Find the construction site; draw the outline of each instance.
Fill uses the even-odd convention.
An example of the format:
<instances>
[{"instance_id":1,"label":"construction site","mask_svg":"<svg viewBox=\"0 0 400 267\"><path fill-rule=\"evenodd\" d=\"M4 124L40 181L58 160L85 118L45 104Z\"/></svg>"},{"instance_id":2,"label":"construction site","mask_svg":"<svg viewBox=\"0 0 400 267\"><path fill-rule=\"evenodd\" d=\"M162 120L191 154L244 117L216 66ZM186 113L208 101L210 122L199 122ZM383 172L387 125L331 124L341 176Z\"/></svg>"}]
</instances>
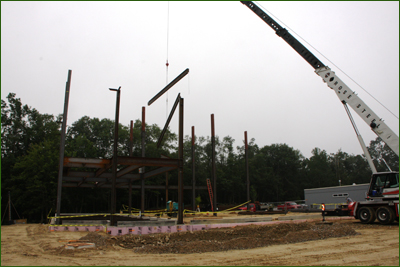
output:
<instances>
[{"instance_id":1,"label":"construction site","mask_svg":"<svg viewBox=\"0 0 400 267\"><path fill-rule=\"evenodd\" d=\"M352 206L345 204L338 210L325 211L325 203L314 203L313 207L301 206L294 202L278 203L260 203L250 197L250 171L248 159L249 149L247 131L244 131L244 147L246 202L236 205L222 205L218 198L216 158L215 144L216 140L214 114L210 114L211 146L211 178L196 177L195 161L196 157L195 126L191 127L191 184L184 184L184 152L184 100L178 92L157 143L157 149L162 146L164 137L173 117L178 117L179 124L176 158L164 156L158 158L146 157L146 106L141 107L141 157L133 157L133 122L131 120L129 156L118 155L118 132L121 94L121 87L108 89L116 93L114 140L112 157L92 158L70 157L65 156L67 121L71 88L72 70L68 70L62 118L57 189L56 210L47 216L48 224L31 224L25 220L15 220L14 224L1 226L1 266L74 266L78 265L93 266L174 266L193 265L210 266L251 266L255 265L292 266L312 265L321 266L329 265L348 266L399 266L398 181L398 172L372 173L376 181L390 176L392 184L374 188L373 182L365 194L368 201L353 202ZM354 108L358 104L352 102L357 96L346 91L352 92L333 73L315 57L284 29L280 29L280 25L263 15L252 2L242 2L268 24L306 60L329 87L337 92L347 112L347 104ZM110 210L106 213L66 213L62 201L63 191L66 187L75 190L85 188L110 190ZM145 197L147 190L165 191L164 208L157 210L146 207ZM188 67L146 102L150 106L168 92L190 72ZM372 129L383 136L381 131L388 131L383 122L378 122L374 113L365 105L361 116L369 115L364 119ZM117 208L118 196L117 189L129 192L128 204ZM207 207L200 207L195 201L199 191L207 192ZM148 185L144 182L161 175L166 177L165 184ZM386 142L398 149L398 136L394 142L395 134L385 132ZM177 174L177 184L170 184L168 174L173 171ZM140 193L140 202L132 201L133 190ZM198 184L199 179L206 180L206 186ZM172 190L177 198L176 202L171 200ZM11 222L11 199L9 215ZM297 205L289 209L290 204Z\"/></svg>"},{"instance_id":2,"label":"construction site","mask_svg":"<svg viewBox=\"0 0 400 267\"><path fill-rule=\"evenodd\" d=\"M250 201L237 206L222 210L217 209L217 197L213 190L216 184L216 176L207 181L207 187L196 187L194 177L192 186L184 186L181 178L177 185L159 186L153 188L178 190L178 203L168 202L166 209L147 211L142 201L140 209L134 209L131 203L117 213L115 188L140 189L143 195L145 186L133 186L132 181L143 180L177 168L180 178L183 170L182 159L158 158L146 158L143 150L143 157L120 157L116 154L110 159L66 158L63 153L64 139L62 139L60 150L60 165L57 204L57 212L54 217L49 216L49 224L29 224L25 222L2 227L2 265L88 265L222 265L398 265L398 224L364 224L356 220L351 216L333 216L325 218L320 209L297 209L293 210L261 209L250 211ZM112 201L111 212L107 214L63 214L61 201L62 187L105 187L111 189ZM195 204L195 190L207 190L209 194L211 207L210 211L199 211ZM193 194L192 209L185 210L182 201L183 189L192 190ZM175 108L179 105L180 123L183 116L183 99L178 96L169 119L173 116ZM67 116L69 88L71 73L69 70L64 110ZM116 126L118 122L119 90L117 90ZM155 96L153 101L173 85L172 83ZM181 144L183 136L180 126L179 143ZM174 79L175 83L186 73ZM145 172L145 167L153 167L149 171ZM242 211L237 209L244 206L247 210ZM140 168L139 174L131 173ZM213 173L216 167L213 162ZM66 126L64 118L64 132ZM370 242L373 235L374 242Z\"/></svg>"},{"instance_id":3,"label":"construction site","mask_svg":"<svg viewBox=\"0 0 400 267\"><path fill-rule=\"evenodd\" d=\"M230 223L221 228L212 228L196 231L183 231L183 227L175 232L159 233L152 233L152 227L141 227L142 234L137 234L111 235L101 230L92 232L84 231L76 231L74 227L61 231L49 231L49 225L33 224L16 224L1 227L1 266L156 266L181 266L186 265L197 266L253 266L257 265L268 266L335 266L399 266L399 232L398 225L364 224L350 218L343 219L329 218L325 224L313 214L309 219L282 221L278 219L271 220L268 224L257 223L247 224ZM226 220L239 217L231 214L222 218ZM292 213L278 217L294 218ZM199 220L213 220L213 216Z\"/></svg>"}]
</instances>

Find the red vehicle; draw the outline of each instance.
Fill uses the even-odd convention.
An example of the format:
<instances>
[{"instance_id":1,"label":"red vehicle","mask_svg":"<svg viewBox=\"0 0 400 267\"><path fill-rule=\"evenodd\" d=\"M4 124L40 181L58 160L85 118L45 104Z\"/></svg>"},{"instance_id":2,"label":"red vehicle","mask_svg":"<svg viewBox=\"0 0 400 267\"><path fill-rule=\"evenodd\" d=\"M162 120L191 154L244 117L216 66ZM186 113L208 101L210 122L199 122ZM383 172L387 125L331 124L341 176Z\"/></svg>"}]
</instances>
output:
<instances>
[{"instance_id":1,"label":"red vehicle","mask_svg":"<svg viewBox=\"0 0 400 267\"><path fill-rule=\"evenodd\" d=\"M255 212L256 210L256 205L253 203L249 203L250 209L250 211ZM237 209L244 211L247 211L247 204L243 206Z\"/></svg>"},{"instance_id":2,"label":"red vehicle","mask_svg":"<svg viewBox=\"0 0 400 267\"><path fill-rule=\"evenodd\" d=\"M287 209L285 210L296 209L300 209L301 207L302 206L294 202L284 202L286 203L277 206L278 210L283 210Z\"/></svg>"},{"instance_id":3,"label":"red vehicle","mask_svg":"<svg viewBox=\"0 0 400 267\"><path fill-rule=\"evenodd\" d=\"M323 214L323 216L354 216L354 210L356 202L351 199L352 198L347 198L347 201L346 199L347 204L341 205L334 209L328 209L322 210Z\"/></svg>"}]
</instances>

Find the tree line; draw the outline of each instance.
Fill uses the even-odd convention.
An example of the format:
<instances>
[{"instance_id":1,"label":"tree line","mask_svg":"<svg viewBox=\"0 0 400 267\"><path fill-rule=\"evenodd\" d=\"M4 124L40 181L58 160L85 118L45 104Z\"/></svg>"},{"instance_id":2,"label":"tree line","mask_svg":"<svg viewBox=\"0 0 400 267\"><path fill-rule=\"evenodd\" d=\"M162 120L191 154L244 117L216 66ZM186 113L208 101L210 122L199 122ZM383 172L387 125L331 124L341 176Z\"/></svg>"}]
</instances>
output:
<instances>
[{"instance_id":1,"label":"tree line","mask_svg":"<svg viewBox=\"0 0 400 267\"><path fill-rule=\"evenodd\" d=\"M17 210L19 216L26 218L31 222L46 222L48 214L54 215L56 205L60 139L62 115L41 114L38 110L22 103L14 93L10 93L5 100L1 99L1 207L4 214L8 203L8 192L11 192L12 203ZM262 202L274 202L304 199L304 189L333 186L344 185L368 183L372 172L364 156L349 154L341 150L330 154L319 148L313 148L311 158L305 158L300 151L286 144L273 144L259 147L252 138L248 145L248 150L250 185L250 199ZM218 203L229 204L239 204L247 201L246 187L245 146L234 146L235 140L229 136L223 137L215 136L217 191ZM67 128L65 147L65 156L87 158L111 158L113 151L114 120L83 117ZM103 188L62 188L62 212L100 213L110 211L111 190ZM167 130L161 148L157 149L156 144L162 129L156 124L146 125L145 146L146 157L161 157L161 155L177 158L177 134ZM196 185L206 185L206 178L211 178L211 160L212 152L211 137L197 136L195 142L195 167ZM384 159L393 171L398 171L399 159L379 137L369 143L368 149L378 171L388 171ZM119 123L118 156L141 156L141 120L135 120L133 130L133 150L129 149L130 135L129 127ZM169 200L178 201L177 191L169 190L169 199L165 199L165 190L145 190L145 208L165 208L165 202ZM184 136L184 184L192 185L192 137ZM128 190L117 189L117 210L128 203ZM146 185L166 185L166 174L145 180ZM209 205L209 198L207 190L197 190L196 195L201 205ZM132 206L140 208L140 190L132 190ZM171 171L168 175L168 185L177 185L177 171ZM192 191L184 191L184 205L192 204Z\"/></svg>"}]
</instances>

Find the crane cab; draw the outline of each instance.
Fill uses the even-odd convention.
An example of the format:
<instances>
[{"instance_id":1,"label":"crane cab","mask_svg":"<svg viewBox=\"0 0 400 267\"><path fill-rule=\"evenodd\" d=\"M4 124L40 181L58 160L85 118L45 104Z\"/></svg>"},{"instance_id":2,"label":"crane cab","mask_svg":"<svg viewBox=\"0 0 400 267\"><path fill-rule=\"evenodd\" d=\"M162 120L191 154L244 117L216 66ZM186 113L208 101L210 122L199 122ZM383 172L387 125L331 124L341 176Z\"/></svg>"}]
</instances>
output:
<instances>
[{"instance_id":1,"label":"crane cab","mask_svg":"<svg viewBox=\"0 0 400 267\"><path fill-rule=\"evenodd\" d=\"M373 174L371 180L369 189L367 193L367 199L383 199L381 200L398 199L399 197L399 172L382 172Z\"/></svg>"}]
</instances>

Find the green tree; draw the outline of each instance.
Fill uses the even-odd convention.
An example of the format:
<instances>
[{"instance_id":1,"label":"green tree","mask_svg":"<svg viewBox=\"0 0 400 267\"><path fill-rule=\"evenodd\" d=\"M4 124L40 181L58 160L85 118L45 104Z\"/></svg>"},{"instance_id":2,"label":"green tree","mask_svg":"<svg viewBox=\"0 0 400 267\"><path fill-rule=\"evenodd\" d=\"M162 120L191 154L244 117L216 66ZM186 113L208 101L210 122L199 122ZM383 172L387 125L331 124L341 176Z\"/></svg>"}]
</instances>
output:
<instances>
[{"instance_id":1,"label":"green tree","mask_svg":"<svg viewBox=\"0 0 400 267\"><path fill-rule=\"evenodd\" d=\"M37 146L43 146L47 148L59 142L60 134L59 130L60 124L55 119L53 115L45 114L40 114L36 109L32 108L27 105L23 105L20 98L16 98L16 94L10 93L7 97L7 102L1 99L1 149L2 185L1 189L3 197L10 190L13 197L13 203L18 204L17 209L20 209L21 216L31 216L30 218L37 220L39 216L33 216L30 210L23 208L24 203L20 200L24 198L25 191L22 191L23 195L15 192L20 192L19 188L30 188L31 179L25 179L20 177L27 177L28 171L22 172L23 169L21 164L30 157L30 153L39 149ZM35 180L35 186L44 188L48 185L40 182L44 180L38 179ZM28 203L29 204L42 205L35 200ZM36 177L37 173L31 168L32 173L29 175ZM50 164L46 166L48 172L51 173ZM6 204L3 198L2 201L2 208ZM55 167L57 171L57 164Z\"/></svg>"},{"instance_id":2,"label":"green tree","mask_svg":"<svg viewBox=\"0 0 400 267\"><path fill-rule=\"evenodd\" d=\"M278 201L298 199L303 195L302 189L298 186L300 182L302 175L301 169L303 157L299 151L294 149L286 144L274 144L270 146L264 146L254 158L252 170L252 177L255 177L255 188L257 188L257 195L266 197L259 200L263 201Z\"/></svg>"},{"instance_id":3,"label":"green tree","mask_svg":"<svg viewBox=\"0 0 400 267\"><path fill-rule=\"evenodd\" d=\"M58 154L59 144L58 140L47 140L37 144L32 144L29 149L27 155L21 157L21 158L14 166L14 175L12 175L10 189L13 193L14 196L18 196L14 202L17 207L22 207L24 211L23 213L30 221L37 220L40 214L40 223L47 222L46 217L51 209L55 210L55 199L57 187L57 180L55 179L58 175Z\"/></svg>"},{"instance_id":4,"label":"green tree","mask_svg":"<svg viewBox=\"0 0 400 267\"><path fill-rule=\"evenodd\" d=\"M304 166L306 174L306 178L307 182L306 183L309 187L307 188L316 188L329 186L333 186L333 181L337 180L333 171L332 170L331 160L329 155L327 154L325 150L321 150L320 148L314 148L312 151L312 156L306 161Z\"/></svg>"},{"instance_id":5,"label":"green tree","mask_svg":"<svg viewBox=\"0 0 400 267\"><path fill-rule=\"evenodd\" d=\"M388 169L384 161L387 163L392 171L398 171L399 169L399 156L394 153L379 136L376 139L371 141L368 150L370 154L376 168L378 172L381 172L388 171Z\"/></svg>"}]
</instances>

